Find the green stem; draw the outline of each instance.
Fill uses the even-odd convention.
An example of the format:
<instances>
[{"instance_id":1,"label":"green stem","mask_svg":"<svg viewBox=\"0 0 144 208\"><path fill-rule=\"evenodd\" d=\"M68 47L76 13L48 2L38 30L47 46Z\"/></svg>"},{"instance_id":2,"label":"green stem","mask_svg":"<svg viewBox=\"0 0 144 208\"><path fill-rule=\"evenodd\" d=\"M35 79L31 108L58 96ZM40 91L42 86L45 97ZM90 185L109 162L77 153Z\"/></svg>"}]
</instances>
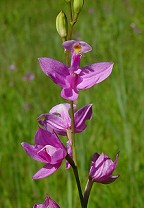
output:
<instances>
[{"instance_id":1,"label":"green stem","mask_svg":"<svg viewBox=\"0 0 144 208\"><path fill-rule=\"evenodd\" d=\"M70 40L72 38L73 28L75 24L76 23L78 18L78 14L75 15L73 20L71 19L69 27L68 36L67 40Z\"/></svg>"},{"instance_id":2,"label":"green stem","mask_svg":"<svg viewBox=\"0 0 144 208\"><path fill-rule=\"evenodd\" d=\"M90 194L92 188L93 182L89 177L85 188L84 195L84 208L87 208L87 206Z\"/></svg>"},{"instance_id":3,"label":"green stem","mask_svg":"<svg viewBox=\"0 0 144 208\"><path fill-rule=\"evenodd\" d=\"M72 8L71 1L69 2L67 2L69 13L69 18L70 22L69 20L70 24L69 22L69 28L68 33L67 40L71 40L73 28L73 25L71 23L73 20Z\"/></svg>"},{"instance_id":4,"label":"green stem","mask_svg":"<svg viewBox=\"0 0 144 208\"><path fill-rule=\"evenodd\" d=\"M70 23L69 28L68 34L68 38L66 39L71 40L72 36L73 28L73 24Z\"/></svg>"},{"instance_id":5,"label":"green stem","mask_svg":"<svg viewBox=\"0 0 144 208\"><path fill-rule=\"evenodd\" d=\"M75 140L75 130L74 125L75 127L74 116L74 112L73 101L70 101L71 113L71 135L72 147L73 159L76 166L77 166L76 155Z\"/></svg>"},{"instance_id":6,"label":"green stem","mask_svg":"<svg viewBox=\"0 0 144 208\"><path fill-rule=\"evenodd\" d=\"M72 10L71 1L70 1L68 2L67 2L69 13L70 23L72 20Z\"/></svg>"},{"instance_id":7,"label":"green stem","mask_svg":"<svg viewBox=\"0 0 144 208\"><path fill-rule=\"evenodd\" d=\"M67 154L66 159L70 164L72 168L74 173L77 186L79 194L80 201L81 203L81 207L84 208L85 208L84 204L84 200L82 192L81 185L78 172L77 166L76 166L74 161L73 160L70 156L71 155Z\"/></svg>"}]
</instances>

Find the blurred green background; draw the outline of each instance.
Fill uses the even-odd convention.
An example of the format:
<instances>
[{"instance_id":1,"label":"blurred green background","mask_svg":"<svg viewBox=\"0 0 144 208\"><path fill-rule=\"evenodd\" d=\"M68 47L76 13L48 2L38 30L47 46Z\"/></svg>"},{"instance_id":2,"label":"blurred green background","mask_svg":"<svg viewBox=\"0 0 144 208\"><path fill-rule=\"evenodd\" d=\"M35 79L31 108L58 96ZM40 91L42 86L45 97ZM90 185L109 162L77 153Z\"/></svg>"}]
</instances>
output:
<instances>
[{"instance_id":1,"label":"blurred green background","mask_svg":"<svg viewBox=\"0 0 144 208\"><path fill-rule=\"evenodd\" d=\"M84 66L95 62L110 61L114 62L113 74L104 82L85 91L81 91L78 102L78 108L89 103L93 103L93 120L87 122L88 128L81 134L77 134L76 139L79 169L82 187L84 189L87 179L91 156L95 152L103 152L108 155L114 160L117 152L120 151L119 162L115 173L120 173L120 177L115 183L108 185L94 184L91 194L88 208L144 208L144 140L142 128L144 124L144 74L143 70L144 54L144 20L143 16L144 0L120 0L116 1L112 0L107 1L105 0L87 0L74 30L73 39L80 39L89 43L93 47L93 51L84 56L80 65ZM65 102L59 95L61 89L52 82L41 70L38 64L37 58L44 56L54 58L61 61L65 61L60 39L55 28L55 19L60 10L67 11L64 0L55 1L49 0L33 0L29 1L25 0L1 0L0 5L0 207L7 208L28 208L32 207L34 203L41 203L45 200L46 193L58 203L63 208L80 207L77 190L72 172L72 170L66 171L64 161L61 168L50 177L37 181L32 181L32 176L43 164L33 160L22 150L21 145L22 140L33 144L33 138L38 126L36 119L41 113L45 113L49 111L51 107L61 102Z\"/></svg>"}]
</instances>

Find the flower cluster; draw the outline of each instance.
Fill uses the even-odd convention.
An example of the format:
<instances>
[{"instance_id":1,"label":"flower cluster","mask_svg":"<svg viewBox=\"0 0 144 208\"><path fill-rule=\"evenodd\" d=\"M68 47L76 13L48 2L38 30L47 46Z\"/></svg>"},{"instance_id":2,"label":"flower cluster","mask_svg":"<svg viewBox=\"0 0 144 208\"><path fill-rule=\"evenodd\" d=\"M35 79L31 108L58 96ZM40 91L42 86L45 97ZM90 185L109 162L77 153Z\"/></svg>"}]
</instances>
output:
<instances>
[{"instance_id":1,"label":"flower cluster","mask_svg":"<svg viewBox=\"0 0 144 208\"><path fill-rule=\"evenodd\" d=\"M67 170L71 165L75 172L77 166L73 157L74 152L73 143L73 134L83 132L86 128L86 121L92 119L92 104L85 105L78 110L76 105L72 102L78 100L79 90L83 90L91 87L101 82L107 78L110 74L112 72L113 64L109 62L94 63L88 66L80 67L80 62L83 54L88 52L92 50L90 45L82 41L71 40L63 42L63 46L65 50L71 53L71 63L69 67L63 63L58 61L51 58L39 58L39 63L42 70L51 80L62 88L61 97L65 99L71 103L62 103L55 106L48 112L50 113L41 114L37 119L39 126L34 138L34 145L29 144L25 142L21 143L23 148L29 156L36 160L45 164L42 168L33 175L33 179L40 179L48 176L55 172L61 165L63 160L66 159L67 161L66 166ZM89 173L89 183L97 182L105 184L110 183L116 180L119 175L111 176L116 167L118 160L118 154L116 157L116 161L114 162L106 155L103 152L100 156L98 153L95 153L92 159L91 165ZM44 204L34 205L34 208L59 207L51 198L47 196L45 200ZM67 136L67 145L64 145L59 139L58 135ZM73 114L71 117L69 112L72 107ZM87 186L86 191L87 193Z\"/></svg>"}]
</instances>

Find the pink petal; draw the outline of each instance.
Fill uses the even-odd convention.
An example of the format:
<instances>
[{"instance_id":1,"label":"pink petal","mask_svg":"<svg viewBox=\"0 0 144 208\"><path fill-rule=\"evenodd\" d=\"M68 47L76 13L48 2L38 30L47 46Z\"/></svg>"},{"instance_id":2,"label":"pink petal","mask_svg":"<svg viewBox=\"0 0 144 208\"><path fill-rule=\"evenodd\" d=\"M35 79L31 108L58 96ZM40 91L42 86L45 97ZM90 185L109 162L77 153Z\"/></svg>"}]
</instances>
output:
<instances>
[{"instance_id":1,"label":"pink petal","mask_svg":"<svg viewBox=\"0 0 144 208\"><path fill-rule=\"evenodd\" d=\"M107 179L100 182L103 184L109 184L115 181L120 175L113 175L115 176L111 176Z\"/></svg>"},{"instance_id":2,"label":"pink petal","mask_svg":"<svg viewBox=\"0 0 144 208\"><path fill-rule=\"evenodd\" d=\"M90 104L91 105L87 105L83 107L76 112L74 116L75 120L75 131L76 133L81 132L86 128L86 120L90 120L92 117L92 105Z\"/></svg>"},{"instance_id":3,"label":"pink petal","mask_svg":"<svg viewBox=\"0 0 144 208\"><path fill-rule=\"evenodd\" d=\"M46 160L42 158L40 158L42 157L37 154L37 152L43 147L39 145L37 146L31 145L25 142L21 143L21 144L26 153L35 160L39 161L40 162L46 162Z\"/></svg>"},{"instance_id":4,"label":"pink petal","mask_svg":"<svg viewBox=\"0 0 144 208\"><path fill-rule=\"evenodd\" d=\"M65 149L59 148L54 147L50 145L47 145L43 147L38 153L38 155L39 155L46 160L46 163L55 164L59 163L61 161L65 158L67 153Z\"/></svg>"},{"instance_id":5,"label":"pink petal","mask_svg":"<svg viewBox=\"0 0 144 208\"><path fill-rule=\"evenodd\" d=\"M67 100L73 101L77 100L78 96L78 91L76 91L70 87L71 88L63 88L61 92L61 97L62 97Z\"/></svg>"},{"instance_id":6,"label":"pink petal","mask_svg":"<svg viewBox=\"0 0 144 208\"><path fill-rule=\"evenodd\" d=\"M115 169L118 161L118 154L116 155L116 159L114 163L108 156L103 153L100 155L97 153L95 153L92 160L90 171L89 175L92 177L92 180L97 182L105 184L107 183L111 183L116 180L119 176L120 175L113 176L111 175Z\"/></svg>"},{"instance_id":7,"label":"pink petal","mask_svg":"<svg viewBox=\"0 0 144 208\"><path fill-rule=\"evenodd\" d=\"M42 122L40 123L44 125L43 126L47 128L48 127L49 129L49 125L57 134L63 135L66 135L66 129L69 128L69 124L62 118L53 114L46 114L45 116L45 120Z\"/></svg>"},{"instance_id":8,"label":"pink petal","mask_svg":"<svg viewBox=\"0 0 144 208\"><path fill-rule=\"evenodd\" d=\"M60 208L58 204L49 197L47 196L45 201L44 204L46 207L47 208L47 207L52 208Z\"/></svg>"},{"instance_id":9,"label":"pink petal","mask_svg":"<svg viewBox=\"0 0 144 208\"><path fill-rule=\"evenodd\" d=\"M81 46L81 51L80 52L81 54L86 53L92 50L92 47L90 45L83 41L72 40L68 40L68 41L63 42L63 46L64 48L72 53L74 52L74 46L78 44Z\"/></svg>"},{"instance_id":10,"label":"pink petal","mask_svg":"<svg viewBox=\"0 0 144 208\"><path fill-rule=\"evenodd\" d=\"M67 75L69 75L68 67L64 64L63 63L53 59L49 58L39 58L39 63L41 68L44 73L48 76L57 84L63 87L64 85L65 87L65 79Z\"/></svg>"},{"instance_id":11,"label":"pink petal","mask_svg":"<svg viewBox=\"0 0 144 208\"><path fill-rule=\"evenodd\" d=\"M59 104L55 106L51 109L49 113L53 114L57 114L60 115L61 119L62 118L65 122L66 120L67 126L70 126L71 120L68 112L70 108L70 104L66 103L62 103L60 104Z\"/></svg>"},{"instance_id":12,"label":"pink petal","mask_svg":"<svg viewBox=\"0 0 144 208\"><path fill-rule=\"evenodd\" d=\"M77 85L82 81L81 77L77 76L79 75L75 73L70 74L72 75L67 76L65 82L66 80L66 83L65 88L64 86L61 92L61 95L64 99L72 101L76 100L78 98L78 94Z\"/></svg>"},{"instance_id":13,"label":"pink petal","mask_svg":"<svg viewBox=\"0 0 144 208\"><path fill-rule=\"evenodd\" d=\"M43 146L47 145L51 145L55 147L63 147L63 145L55 133L51 133L41 128L38 128L38 132L37 130L35 137L35 142L37 145L41 145Z\"/></svg>"},{"instance_id":14,"label":"pink petal","mask_svg":"<svg viewBox=\"0 0 144 208\"><path fill-rule=\"evenodd\" d=\"M39 179L44 178L54 173L60 166L62 162L58 163L56 165L48 164L47 164L40 169L32 178L35 180Z\"/></svg>"},{"instance_id":15,"label":"pink petal","mask_svg":"<svg viewBox=\"0 0 144 208\"><path fill-rule=\"evenodd\" d=\"M47 196L43 204L36 204L32 207L35 208L60 208L59 205L48 196Z\"/></svg>"},{"instance_id":16,"label":"pink petal","mask_svg":"<svg viewBox=\"0 0 144 208\"><path fill-rule=\"evenodd\" d=\"M78 84L77 88L83 90L81 89L86 89L92 87L92 86L101 82L107 78L111 73L112 72L113 64L109 62L103 62L99 63L96 63L82 68L82 69L79 75L83 80L82 82Z\"/></svg>"}]
</instances>

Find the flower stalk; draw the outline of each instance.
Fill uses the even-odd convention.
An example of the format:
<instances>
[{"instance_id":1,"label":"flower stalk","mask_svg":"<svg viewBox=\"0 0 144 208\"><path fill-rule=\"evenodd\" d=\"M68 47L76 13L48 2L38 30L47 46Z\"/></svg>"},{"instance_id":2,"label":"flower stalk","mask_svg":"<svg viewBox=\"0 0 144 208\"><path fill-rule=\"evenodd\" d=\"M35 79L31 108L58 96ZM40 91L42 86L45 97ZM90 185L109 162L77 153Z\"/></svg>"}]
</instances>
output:
<instances>
[{"instance_id":1,"label":"flower stalk","mask_svg":"<svg viewBox=\"0 0 144 208\"><path fill-rule=\"evenodd\" d=\"M92 188L93 182L89 177L85 188L84 195L84 202L85 208L87 208L87 206L90 194Z\"/></svg>"},{"instance_id":2,"label":"flower stalk","mask_svg":"<svg viewBox=\"0 0 144 208\"><path fill-rule=\"evenodd\" d=\"M70 164L73 170L76 182L79 194L80 201L81 203L81 207L84 208L85 208L84 203L83 193L82 192L81 185L78 172L77 165L76 167L75 163L71 157L67 154L66 159Z\"/></svg>"},{"instance_id":3,"label":"flower stalk","mask_svg":"<svg viewBox=\"0 0 144 208\"><path fill-rule=\"evenodd\" d=\"M73 159L76 167L77 165L76 155L75 140L75 129L74 125L75 127L74 114L73 101L70 102L71 110L71 138L72 142L71 140L72 144L72 147Z\"/></svg>"}]
</instances>

